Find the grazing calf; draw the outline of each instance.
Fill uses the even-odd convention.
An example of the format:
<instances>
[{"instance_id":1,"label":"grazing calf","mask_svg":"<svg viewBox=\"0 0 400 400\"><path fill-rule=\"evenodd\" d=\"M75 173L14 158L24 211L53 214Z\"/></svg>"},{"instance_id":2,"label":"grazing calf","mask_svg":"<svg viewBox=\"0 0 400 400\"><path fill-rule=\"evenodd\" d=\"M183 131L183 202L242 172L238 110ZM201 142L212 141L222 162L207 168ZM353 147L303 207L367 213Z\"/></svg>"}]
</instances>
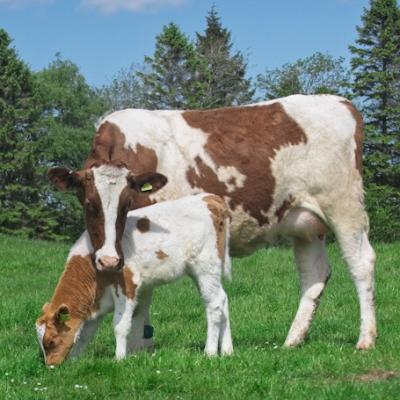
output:
<instances>
[{"instance_id":1,"label":"grazing calf","mask_svg":"<svg viewBox=\"0 0 400 400\"><path fill-rule=\"evenodd\" d=\"M230 260L228 248L229 236L229 212L223 200L216 195L202 194L182 198L178 200L156 204L129 213L122 241L125 265L121 271L99 271L94 267L91 254L93 249L87 231L83 234L70 251L66 267L50 303L43 306L43 315L35 322L39 341L44 354L46 364L61 364L66 357L79 355L95 333L104 315L114 309L114 329L116 340L116 359L122 359L131 351L152 346L152 335L148 312L151 301L152 290L156 287L188 275L195 281L205 304L208 328L205 352L209 356L217 354L219 345L221 354L231 354L233 350L229 323L228 300L221 284L221 272L230 277Z\"/></svg>"}]
</instances>

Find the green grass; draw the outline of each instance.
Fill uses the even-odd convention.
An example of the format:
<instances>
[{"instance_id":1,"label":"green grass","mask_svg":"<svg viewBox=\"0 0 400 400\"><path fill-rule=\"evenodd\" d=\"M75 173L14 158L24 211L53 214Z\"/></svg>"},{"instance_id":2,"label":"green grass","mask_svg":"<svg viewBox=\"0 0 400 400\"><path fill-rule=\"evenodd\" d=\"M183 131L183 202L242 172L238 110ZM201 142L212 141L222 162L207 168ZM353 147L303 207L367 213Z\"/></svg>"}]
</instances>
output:
<instances>
[{"instance_id":1,"label":"green grass","mask_svg":"<svg viewBox=\"0 0 400 400\"><path fill-rule=\"evenodd\" d=\"M282 345L297 307L298 297L297 279L291 251L278 248L261 251L243 260L234 260L233 281L224 283L230 302L231 319L235 353L232 357L208 359L202 353L206 334L205 317L201 301L192 283L188 279L160 288L155 293L152 313L155 330L156 352L152 355L145 353L117 362L113 359L114 343L110 316L105 320L96 338L81 358L51 369L45 367L39 353L34 324L44 302L49 300L62 269L68 250L67 245L18 239L10 236L0 236L0 399L267 399L400 399L400 301L400 244L375 245L378 256L376 279L379 339L375 350L364 352L354 350L359 328L358 305L354 288L336 247L330 245L329 252L333 273L306 343L297 349L283 349Z\"/></svg>"}]
</instances>

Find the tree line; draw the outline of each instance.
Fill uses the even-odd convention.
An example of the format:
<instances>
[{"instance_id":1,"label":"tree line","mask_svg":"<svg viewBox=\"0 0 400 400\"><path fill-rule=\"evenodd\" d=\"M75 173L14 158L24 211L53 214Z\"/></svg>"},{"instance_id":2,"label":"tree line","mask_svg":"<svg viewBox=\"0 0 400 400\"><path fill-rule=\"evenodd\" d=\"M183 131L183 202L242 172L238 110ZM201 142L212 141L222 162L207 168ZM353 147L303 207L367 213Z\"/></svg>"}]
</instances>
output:
<instances>
[{"instance_id":1,"label":"tree line","mask_svg":"<svg viewBox=\"0 0 400 400\"><path fill-rule=\"evenodd\" d=\"M153 55L145 57L141 64L134 64L118 72L109 84L96 88L88 84L76 64L58 55L44 70L33 72L19 56L4 28L0 30L0 232L54 240L72 240L83 231L83 220L80 206L73 195L55 192L47 180L47 169L55 165L65 165L71 168L80 168L89 150L96 120L105 112L130 107L154 109L186 109L211 108L239 105L295 94L321 94L328 93L342 95L352 100L362 112L365 120L364 171L367 205L371 220L372 238L376 240L391 241L400 239L400 10L396 0L370 0L369 6L363 11L355 42L349 46L352 56L349 67L342 58L319 52L274 69L267 69L252 80L247 74L248 56L234 49L230 30L223 26L215 6L209 11L204 32L197 32L194 40L190 40L174 22L166 25L155 39L155 50Z\"/></svg>"}]
</instances>

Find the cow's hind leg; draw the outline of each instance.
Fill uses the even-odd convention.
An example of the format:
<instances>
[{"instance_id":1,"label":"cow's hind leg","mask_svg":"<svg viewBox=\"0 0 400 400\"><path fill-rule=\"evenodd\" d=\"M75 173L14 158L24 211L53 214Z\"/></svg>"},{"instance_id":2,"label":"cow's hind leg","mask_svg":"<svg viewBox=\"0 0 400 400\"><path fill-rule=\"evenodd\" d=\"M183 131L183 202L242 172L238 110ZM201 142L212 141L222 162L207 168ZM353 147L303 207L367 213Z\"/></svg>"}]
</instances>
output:
<instances>
[{"instance_id":1,"label":"cow's hind leg","mask_svg":"<svg viewBox=\"0 0 400 400\"><path fill-rule=\"evenodd\" d=\"M376 335L375 298L374 297L374 281L375 253L369 242L366 230L365 228L353 229L343 228L339 226L335 230L336 236L347 264L357 290L360 304L360 311L361 319L360 334L357 346L358 349L367 349L373 347L375 343Z\"/></svg>"},{"instance_id":2,"label":"cow's hind leg","mask_svg":"<svg viewBox=\"0 0 400 400\"><path fill-rule=\"evenodd\" d=\"M326 252L325 239L324 235L315 235L310 238L304 239L294 238L294 253L299 275L301 294L300 303L295 317L292 324L285 342L285 346L290 347L295 346L303 342L310 326L325 286L330 276L330 268Z\"/></svg>"}]
</instances>

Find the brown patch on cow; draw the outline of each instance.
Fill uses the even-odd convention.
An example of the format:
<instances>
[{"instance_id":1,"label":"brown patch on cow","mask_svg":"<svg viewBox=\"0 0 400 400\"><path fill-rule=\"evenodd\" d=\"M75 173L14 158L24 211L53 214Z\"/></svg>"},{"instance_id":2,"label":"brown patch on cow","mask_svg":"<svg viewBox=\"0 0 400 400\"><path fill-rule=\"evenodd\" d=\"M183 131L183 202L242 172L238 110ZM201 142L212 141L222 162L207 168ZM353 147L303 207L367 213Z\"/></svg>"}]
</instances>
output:
<instances>
[{"instance_id":1,"label":"brown patch on cow","mask_svg":"<svg viewBox=\"0 0 400 400\"><path fill-rule=\"evenodd\" d=\"M150 221L147 217L143 217L139 219L138 220L136 226L139 231L139 232L144 233L148 232L150 229Z\"/></svg>"},{"instance_id":2,"label":"brown patch on cow","mask_svg":"<svg viewBox=\"0 0 400 400\"><path fill-rule=\"evenodd\" d=\"M348 109L352 115L356 122L356 127L354 135L356 145L355 152L355 160L356 168L359 172L362 177L363 169L362 161L363 147L363 125L364 127L363 119L361 114L351 102L347 100L340 102L345 105Z\"/></svg>"},{"instance_id":3,"label":"brown patch on cow","mask_svg":"<svg viewBox=\"0 0 400 400\"><path fill-rule=\"evenodd\" d=\"M137 174L156 172L158 159L155 151L138 143L135 148L124 148L126 140L125 136L116 124L106 121L99 128L93 140L91 151L85 163L84 168L90 168L94 166L99 166L105 164L110 164L119 167L123 166Z\"/></svg>"},{"instance_id":4,"label":"brown patch on cow","mask_svg":"<svg viewBox=\"0 0 400 400\"><path fill-rule=\"evenodd\" d=\"M115 279L113 284L115 288L117 296L118 296L118 291L120 287L122 291L122 292L127 298L132 299L135 297L136 286L133 282L133 274L131 270L127 267L125 265L121 273L116 273L123 276L121 277L117 277L121 279Z\"/></svg>"},{"instance_id":5,"label":"brown patch on cow","mask_svg":"<svg viewBox=\"0 0 400 400\"><path fill-rule=\"evenodd\" d=\"M208 209L210 210L210 214L213 221L214 226L216 233L218 254L222 261L225 254L225 243L226 239L225 229L225 225L230 217L229 210L224 200L220 196L214 195L210 195L203 198L203 199L207 204Z\"/></svg>"},{"instance_id":6,"label":"brown patch on cow","mask_svg":"<svg viewBox=\"0 0 400 400\"><path fill-rule=\"evenodd\" d=\"M207 134L207 142L204 148L218 167L225 166L233 166L246 177L243 187L237 188L229 194L226 185L219 180L215 172L198 156L195 160L198 174L194 168L189 168L187 172L187 178L191 186L229 198L229 206L233 209L242 204L243 209L258 221L259 225L269 224L266 215L272 204L275 185L275 179L271 170L271 161L279 149L285 146L298 144L307 142L307 138L301 128L284 110L281 104L277 102L269 105L244 107L225 108L213 110L183 112L182 116L191 127L200 129Z\"/></svg>"},{"instance_id":7,"label":"brown patch on cow","mask_svg":"<svg viewBox=\"0 0 400 400\"><path fill-rule=\"evenodd\" d=\"M161 250L158 250L154 253L156 253L158 259L163 260L164 260L164 259L169 257L168 254L167 254Z\"/></svg>"},{"instance_id":8,"label":"brown patch on cow","mask_svg":"<svg viewBox=\"0 0 400 400\"><path fill-rule=\"evenodd\" d=\"M103 246L105 239L104 227L105 223L104 214L100 197L95 185L93 172L89 170L78 172L81 176L82 182L77 191L77 196L84 208L84 214L86 227L89 233L93 247L96 251Z\"/></svg>"},{"instance_id":9,"label":"brown patch on cow","mask_svg":"<svg viewBox=\"0 0 400 400\"><path fill-rule=\"evenodd\" d=\"M280 222L286 214L287 212L291 207L295 199L292 195L289 195L288 199L285 199L280 207L275 211L275 215L277 216L278 222Z\"/></svg>"}]
</instances>

